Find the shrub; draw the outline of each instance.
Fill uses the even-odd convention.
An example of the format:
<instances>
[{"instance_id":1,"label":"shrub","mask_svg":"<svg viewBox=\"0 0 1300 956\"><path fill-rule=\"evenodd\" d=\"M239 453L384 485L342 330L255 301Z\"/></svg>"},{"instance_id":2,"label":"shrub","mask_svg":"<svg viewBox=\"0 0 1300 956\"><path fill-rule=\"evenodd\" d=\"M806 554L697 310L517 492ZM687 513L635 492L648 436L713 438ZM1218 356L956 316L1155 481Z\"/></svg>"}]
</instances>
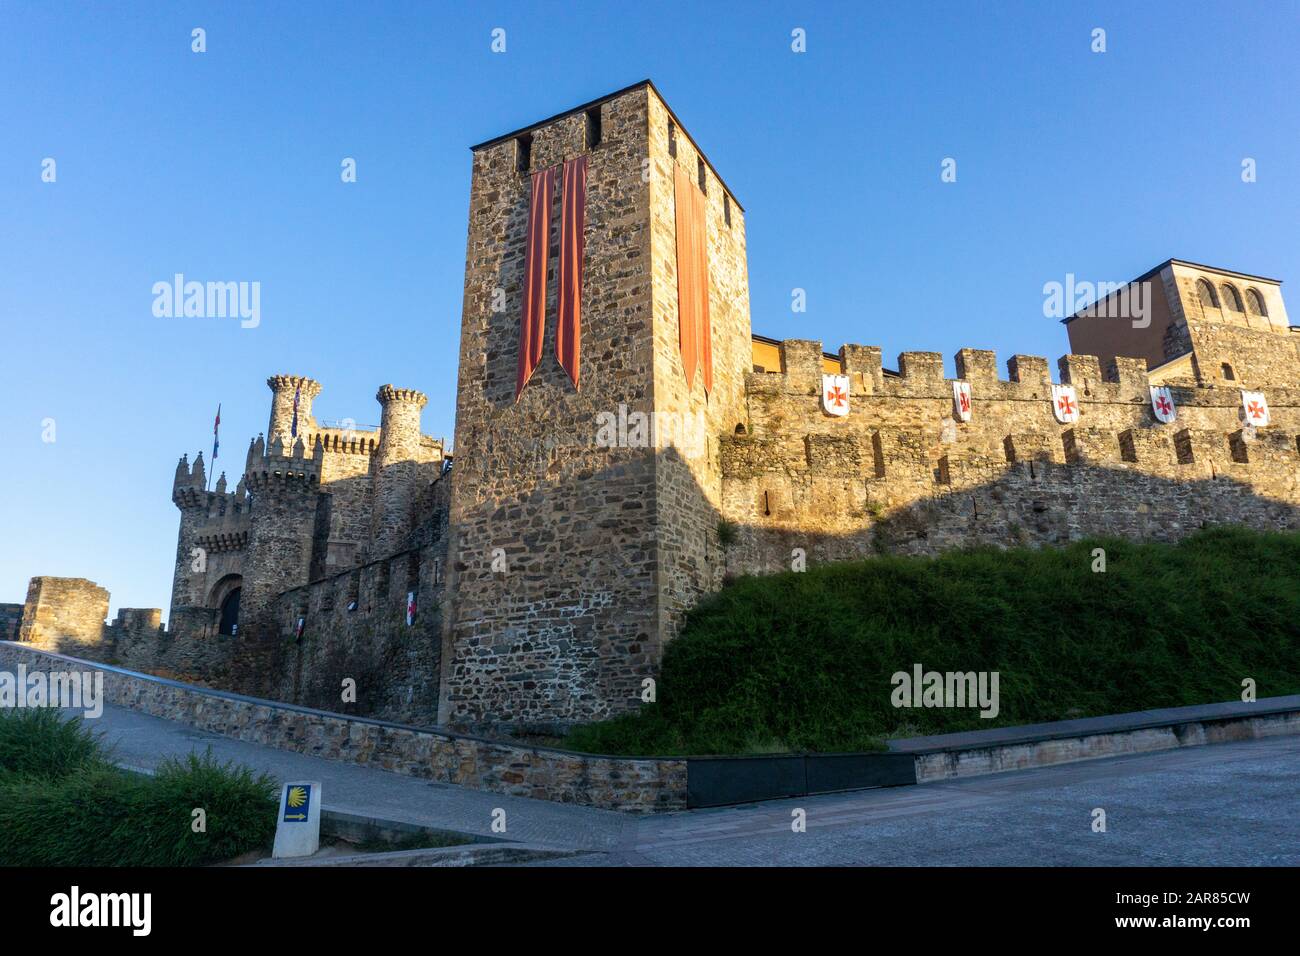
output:
<instances>
[{"instance_id":1,"label":"shrub","mask_svg":"<svg viewBox=\"0 0 1300 956\"><path fill-rule=\"evenodd\" d=\"M185 866L218 862L268 846L274 834L277 805L275 781L246 769L216 762L210 752L162 762L153 777L125 772L111 765L97 739L80 720L66 719L50 708L5 713L0 719L0 862L10 866ZM206 832L194 833L192 812L199 807L206 812Z\"/></svg>"},{"instance_id":2,"label":"shrub","mask_svg":"<svg viewBox=\"0 0 1300 956\"><path fill-rule=\"evenodd\" d=\"M1084 541L1059 549L970 549L933 558L889 557L817 567L798 573L740 579L698 606L665 651L656 702L629 716L576 729L564 742L570 749L619 754L744 753L775 743L789 750L832 751L880 748L888 736L937 733L1238 699L1243 678L1255 678L1261 697L1300 692L1300 535L1224 529L1201 532L1176 545L1109 540ZM893 708L891 675L919 663L928 671L999 671L1001 711L996 719L980 719L976 710ZM1092 550L1106 549L1106 573L1092 572Z\"/></svg>"},{"instance_id":3,"label":"shrub","mask_svg":"<svg viewBox=\"0 0 1300 956\"><path fill-rule=\"evenodd\" d=\"M0 711L0 772L43 777L60 777L79 767L105 764L105 759L96 736L84 722L64 719L58 709L38 708Z\"/></svg>"}]
</instances>

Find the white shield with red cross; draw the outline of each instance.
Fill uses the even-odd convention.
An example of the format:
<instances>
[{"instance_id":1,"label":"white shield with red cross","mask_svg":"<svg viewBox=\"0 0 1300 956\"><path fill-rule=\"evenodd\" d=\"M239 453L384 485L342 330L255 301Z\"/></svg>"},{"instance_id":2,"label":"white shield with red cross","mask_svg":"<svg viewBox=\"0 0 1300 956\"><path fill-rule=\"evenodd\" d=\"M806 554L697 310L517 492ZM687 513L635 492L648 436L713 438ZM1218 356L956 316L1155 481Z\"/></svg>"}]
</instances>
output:
<instances>
[{"instance_id":1,"label":"white shield with red cross","mask_svg":"<svg viewBox=\"0 0 1300 956\"><path fill-rule=\"evenodd\" d=\"M844 375L833 375L823 374L822 379L822 406L826 413L833 416L847 416L849 412L849 377Z\"/></svg>"},{"instance_id":2,"label":"white shield with red cross","mask_svg":"<svg viewBox=\"0 0 1300 956\"><path fill-rule=\"evenodd\" d=\"M1052 398L1053 412L1057 421L1063 424L1078 422L1080 411L1077 396L1074 386L1052 384Z\"/></svg>"},{"instance_id":3,"label":"white shield with red cross","mask_svg":"<svg viewBox=\"0 0 1300 956\"><path fill-rule=\"evenodd\" d=\"M1269 422L1269 410L1267 402L1263 393L1242 390L1242 412L1245 423L1252 426L1267 426Z\"/></svg>"},{"instance_id":4,"label":"white shield with red cross","mask_svg":"<svg viewBox=\"0 0 1300 956\"><path fill-rule=\"evenodd\" d=\"M972 414L971 387L970 382L955 380L953 384L953 396L954 414L957 419L963 422L969 422Z\"/></svg>"},{"instance_id":5,"label":"white shield with red cross","mask_svg":"<svg viewBox=\"0 0 1300 956\"><path fill-rule=\"evenodd\" d=\"M409 591L407 599L407 607L406 622L407 626L412 626L416 616L416 591Z\"/></svg>"},{"instance_id":6,"label":"white shield with red cross","mask_svg":"<svg viewBox=\"0 0 1300 956\"><path fill-rule=\"evenodd\" d=\"M1176 409L1170 388L1163 386L1150 386L1150 394L1152 410L1155 417L1160 423L1171 423L1175 421L1176 415Z\"/></svg>"}]
</instances>

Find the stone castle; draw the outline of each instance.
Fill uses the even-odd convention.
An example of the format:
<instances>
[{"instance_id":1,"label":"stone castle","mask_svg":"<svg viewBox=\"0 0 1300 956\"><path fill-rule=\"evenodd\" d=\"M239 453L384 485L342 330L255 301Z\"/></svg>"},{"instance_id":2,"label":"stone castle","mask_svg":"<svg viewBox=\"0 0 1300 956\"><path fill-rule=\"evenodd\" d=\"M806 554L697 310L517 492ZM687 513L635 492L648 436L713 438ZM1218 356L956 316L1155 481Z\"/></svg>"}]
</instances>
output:
<instances>
[{"instance_id":1,"label":"stone castle","mask_svg":"<svg viewBox=\"0 0 1300 956\"><path fill-rule=\"evenodd\" d=\"M306 377L275 375L268 432L254 440L234 492L182 457L172 488L180 519L169 628L159 628L160 611L125 609L107 626L108 594L84 579L34 578L25 607L8 615L22 640L147 671L321 708L470 730L544 734L634 709L688 609L730 576L886 553L929 553L969 543L1052 545L1095 533L1170 540L1212 523L1300 529L1300 334L1289 326L1279 281L1171 259L1065 322L1072 351L1056 367L1074 418L1062 422L1047 359L1014 354L1002 380L993 352L962 348L954 359L966 406L937 353L905 352L889 370L878 347L763 338L750 330L744 210L653 85L648 80L473 148L453 461L419 426L424 394L384 385L377 430L318 423L311 410L321 385ZM1140 286L1149 305L1143 323L1106 313ZM1151 386L1167 386L1174 420L1157 420ZM1242 391L1263 393L1268 418L1250 421Z\"/></svg>"}]
</instances>

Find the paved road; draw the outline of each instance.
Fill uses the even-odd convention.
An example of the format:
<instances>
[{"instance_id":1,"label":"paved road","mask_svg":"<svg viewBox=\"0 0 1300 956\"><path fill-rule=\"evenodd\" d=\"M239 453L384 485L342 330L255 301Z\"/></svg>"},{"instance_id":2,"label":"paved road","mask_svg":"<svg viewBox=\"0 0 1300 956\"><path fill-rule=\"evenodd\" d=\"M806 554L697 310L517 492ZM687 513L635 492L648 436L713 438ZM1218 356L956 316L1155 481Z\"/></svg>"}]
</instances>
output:
<instances>
[{"instance_id":1,"label":"paved road","mask_svg":"<svg viewBox=\"0 0 1300 956\"><path fill-rule=\"evenodd\" d=\"M494 808L506 810L507 838L541 845L593 851L545 865L1188 865L1300 865L1300 737L1295 736L1106 759L944 783L805 798L720 809L640 816L479 792L229 739L110 705L95 723L125 764L152 768L163 758L209 747L218 758L236 760L278 777L322 780L327 808L488 835ZM1095 807L1106 811L1107 833L1094 833L1091 826ZM806 833L790 829L794 809L806 811Z\"/></svg>"}]
</instances>

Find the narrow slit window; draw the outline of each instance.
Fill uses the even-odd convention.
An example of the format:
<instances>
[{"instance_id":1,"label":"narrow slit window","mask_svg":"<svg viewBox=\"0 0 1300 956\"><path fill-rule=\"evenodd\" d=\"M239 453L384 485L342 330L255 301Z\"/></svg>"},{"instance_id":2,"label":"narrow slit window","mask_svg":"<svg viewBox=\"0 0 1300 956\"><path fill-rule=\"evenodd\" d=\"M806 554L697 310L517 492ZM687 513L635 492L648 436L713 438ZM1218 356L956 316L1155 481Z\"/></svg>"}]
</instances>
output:
<instances>
[{"instance_id":1,"label":"narrow slit window","mask_svg":"<svg viewBox=\"0 0 1300 956\"><path fill-rule=\"evenodd\" d=\"M731 206L729 197L730 196L724 193L724 222L727 227L731 227Z\"/></svg>"},{"instance_id":2,"label":"narrow slit window","mask_svg":"<svg viewBox=\"0 0 1300 956\"><path fill-rule=\"evenodd\" d=\"M707 184L706 165L702 159L697 158L697 175L698 185L701 191L707 194Z\"/></svg>"},{"instance_id":3,"label":"narrow slit window","mask_svg":"<svg viewBox=\"0 0 1300 956\"><path fill-rule=\"evenodd\" d=\"M516 138L516 164L518 172L528 172L531 167L531 155L532 135L525 133Z\"/></svg>"},{"instance_id":4,"label":"narrow slit window","mask_svg":"<svg viewBox=\"0 0 1300 956\"><path fill-rule=\"evenodd\" d=\"M670 157L676 158L677 154L676 127L674 123L670 121L668 125L668 149Z\"/></svg>"},{"instance_id":5,"label":"narrow slit window","mask_svg":"<svg viewBox=\"0 0 1300 956\"><path fill-rule=\"evenodd\" d=\"M592 149L599 145L602 139L601 108L597 106L586 111L586 145L588 149Z\"/></svg>"}]
</instances>

